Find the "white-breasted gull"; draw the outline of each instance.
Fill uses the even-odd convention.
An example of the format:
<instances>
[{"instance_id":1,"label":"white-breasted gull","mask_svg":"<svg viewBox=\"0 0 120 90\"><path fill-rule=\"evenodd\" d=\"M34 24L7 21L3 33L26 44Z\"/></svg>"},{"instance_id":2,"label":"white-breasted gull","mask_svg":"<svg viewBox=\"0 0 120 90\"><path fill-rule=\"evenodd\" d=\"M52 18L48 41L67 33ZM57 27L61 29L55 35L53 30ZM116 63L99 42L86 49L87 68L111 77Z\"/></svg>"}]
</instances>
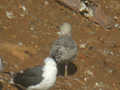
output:
<instances>
[{"instance_id":1,"label":"white-breasted gull","mask_svg":"<svg viewBox=\"0 0 120 90\"><path fill-rule=\"evenodd\" d=\"M52 57L47 57L44 61L45 64L42 66L36 66L32 68L27 69L22 72L20 72L16 73L11 82L11 84L15 84L18 88L19 86L19 90L23 90L23 86L25 89L26 90L49 90L49 88L50 88L55 84L56 80L57 71L57 67L56 64L57 66L55 59L51 58Z\"/></svg>"}]
</instances>

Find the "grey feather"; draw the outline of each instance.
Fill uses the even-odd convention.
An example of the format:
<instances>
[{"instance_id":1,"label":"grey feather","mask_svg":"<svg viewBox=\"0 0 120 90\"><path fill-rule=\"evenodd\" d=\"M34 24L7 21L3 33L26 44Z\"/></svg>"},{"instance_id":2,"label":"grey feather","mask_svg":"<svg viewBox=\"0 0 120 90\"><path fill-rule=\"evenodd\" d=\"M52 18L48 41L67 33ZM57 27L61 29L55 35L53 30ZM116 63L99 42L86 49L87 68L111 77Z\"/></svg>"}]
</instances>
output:
<instances>
[{"instance_id":1,"label":"grey feather","mask_svg":"<svg viewBox=\"0 0 120 90\"><path fill-rule=\"evenodd\" d=\"M44 67L38 66L36 67L35 67L28 69L24 71L23 72L23 73L20 72L16 74L14 78L14 82L17 84L19 84L27 88L27 87L31 85L35 85L39 83L41 83L39 82L43 79L42 74L43 73L42 68ZM37 78L36 79L36 77L37 77Z\"/></svg>"}]
</instances>

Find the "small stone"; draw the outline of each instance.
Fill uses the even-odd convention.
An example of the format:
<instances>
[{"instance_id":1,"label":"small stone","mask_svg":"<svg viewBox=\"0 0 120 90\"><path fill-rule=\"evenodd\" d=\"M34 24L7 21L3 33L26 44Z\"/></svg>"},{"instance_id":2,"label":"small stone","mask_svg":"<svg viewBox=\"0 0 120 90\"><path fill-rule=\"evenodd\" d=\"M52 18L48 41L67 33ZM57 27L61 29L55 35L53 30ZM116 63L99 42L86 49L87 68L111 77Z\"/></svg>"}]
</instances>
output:
<instances>
[{"instance_id":1,"label":"small stone","mask_svg":"<svg viewBox=\"0 0 120 90\"><path fill-rule=\"evenodd\" d=\"M21 8L24 10L22 11L26 11L26 8L23 4Z\"/></svg>"},{"instance_id":2,"label":"small stone","mask_svg":"<svg viewBox=\"0 0 120 90\"><path fill-rule=\"evenodd\" d=\"M104 87L104 83L100 81L101 82L96 82L95 85L97 87Z\"/></svg>"},{"instance_id":3,"label":"small stone","mask_svg":"<svg viewBox=\"0 0 120 90\"><path fill-rule=\"evenodd\" d=\"M88 43L83 43L78 46L81 48L86 48L87 44Z\"/></svg>"},{"instance_id":4,"label":"small stone","mask_svg":"<svg viewBox=\"0 0 120 90\"><path fill-rule=\"evenodd\" d=\"M23 43L22 42L18 42L19 47L20 46L23 46Z\"/></svg>"},{"instance_id":5,"label":"small stone","mask_svg":"<svg viewBox=\"0 0 120 90\"><path fill-rule=\"evenodd\" d=\"M13 12L7 11L6 10L6 15L9 19L13 19L15 16L14 17Z\"/></svg>"},{"instance_id":6,"label":"small stone","mask_svg":"<svg viewBox=\"0 0 120 90\"><path fill-rule=\"evenodd\" d=\"M30 27L30 30L33 31L36 29L34 27Z\"/></svg>"},{"instance_id":7,"label":"small stone","mask_svg":"<svg viewBox=\"0 0 120 90\"><path fill-rule=\"evenodd\" d=\"M92 71L88 70L87 69L86 74L87 74L91 76L94 76L94 73Z\"/></svg>"},{"instance_id":8,"label":"small stone","mask_svg":"<svg viewBox=\"0 0 120 90\"><path fill-rule=\"evenodd\" d=\"M113 72L113 69L109 69L108 72L111 73Z\"/></svg>"},{"instance_id":9,"label":"small stone","mask_svg":"<svg viewBox=\"0 0 120 90\"><path fill-rule=\"evenodd\" d=\"M87 82L88 78L86 77L85 76L84 81Z\"/></svg>"},{"instance_id":10,"label":"small stone","mask_svg":"<svg viewBox=\"0 0 120 90\"><path fill-rule=\"evenodd\" d=\"M104 49L104 52L102 52L106 55L114 55L114 52L113 51L108 49Z\"/></svg>"},{"instance_id":11,"label":"small stone","mask_svg":"<svg viewBox=\"0 0 120 90\"><path fill-rule=\"evenodd\" d=\"M119 19L118 16L114 16L115 21L116 20Z\"/></svg>"},{"instance_id":12,"label":"small stone","mask_svg":"<svg viewBox=\"0 0 120 90\"><path fill-rule=\"evenodd\" d=\"M115 24L114 27L116 28L120 26L119 24Z\"/></svg>"},{"instance_id":13,"label":"small stone","mask_svg":"<svg viewBox=\"0 0 120 90\"><path fill-rule=\"evenodd\" d=\"M49 4L48 0L45 0L44 3L44 5L48 5Z\"/></svg>"}]
</instances>

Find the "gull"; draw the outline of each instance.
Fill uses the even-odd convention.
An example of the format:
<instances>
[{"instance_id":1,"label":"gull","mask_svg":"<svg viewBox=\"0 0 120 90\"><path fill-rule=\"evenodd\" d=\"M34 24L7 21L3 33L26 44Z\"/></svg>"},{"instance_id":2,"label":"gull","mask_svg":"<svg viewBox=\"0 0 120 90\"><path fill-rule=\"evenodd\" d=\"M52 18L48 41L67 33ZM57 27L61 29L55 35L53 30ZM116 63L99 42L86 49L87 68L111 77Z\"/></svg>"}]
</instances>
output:
<instances>
[{"instance_id":1,"label":"gull","mask_svg":"<svg viewBox=\"0 0 120 90\"><path fill-rule=\"evenodd\" d=\"M37 66L30 68L27 69L16 73L11 81L11 84L13 84L17 86L19 90L25 90L23 89L28 90L49 90L55 83L56 82L57 68L56 60L50 57L47 57L44 61L45 64L42 66Z\"/></svg>"},{"instance_id":2,"label":"gull","mask_svg":"<svg viewBox=\"0 0 120 90\"><path fill-rule=\"evenodd\" d=\"M69 62L73 61L75 58L77 54L78 50L77 44L76 43L72 38L72 28L71 24L70 24L66 22L64 23L60 26L60 32L58 32L59 38L55 41L53 43L50 51L50 55L51 57L55 57L55 58L57 62L57 63L61 63L65 64L65 78L67 76L68 72L67 73L68 67Z\"/></svg>"}]
</instances>

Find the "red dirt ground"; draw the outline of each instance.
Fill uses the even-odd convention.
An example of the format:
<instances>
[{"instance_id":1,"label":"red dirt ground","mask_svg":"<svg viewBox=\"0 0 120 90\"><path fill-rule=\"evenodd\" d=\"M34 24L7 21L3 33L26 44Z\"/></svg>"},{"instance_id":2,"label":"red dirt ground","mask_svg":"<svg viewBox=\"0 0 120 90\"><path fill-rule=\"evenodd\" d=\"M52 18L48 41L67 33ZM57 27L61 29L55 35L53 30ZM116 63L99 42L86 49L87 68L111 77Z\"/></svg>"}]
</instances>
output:
<instances>
[{"instance_id":1,"label":"red dirt ground","mask_svg":"<svg viewBox=\"0 0 120 90\"><path fill-rule=\"evenodd\" d=\"M3 59L5 63L5 71L17 72L23 69L37 65L42 64L45 57L48 56L51 45L53 41L57 39L57 32L59 31L57 27L64 22L68 22L72 24L73 28L73 39L77 42L79 49L78 55L74 61L75 66L77 67L77 71L72 75L67 76L69 77L58 77L55 86L50 90L120 90L120 23L120 0L102 0L102 4L104 5L105 14L106 13L114 18L116 22L114 24L116 28L114 28L111 30L105 30L100 26L94 24L79 14L74 13L73 11L61 5L53 0L0 0L0 55ZM17 90L16 88L10 85L6 82L4 82L4 90Z\"/></svg>"}]
</instances>

